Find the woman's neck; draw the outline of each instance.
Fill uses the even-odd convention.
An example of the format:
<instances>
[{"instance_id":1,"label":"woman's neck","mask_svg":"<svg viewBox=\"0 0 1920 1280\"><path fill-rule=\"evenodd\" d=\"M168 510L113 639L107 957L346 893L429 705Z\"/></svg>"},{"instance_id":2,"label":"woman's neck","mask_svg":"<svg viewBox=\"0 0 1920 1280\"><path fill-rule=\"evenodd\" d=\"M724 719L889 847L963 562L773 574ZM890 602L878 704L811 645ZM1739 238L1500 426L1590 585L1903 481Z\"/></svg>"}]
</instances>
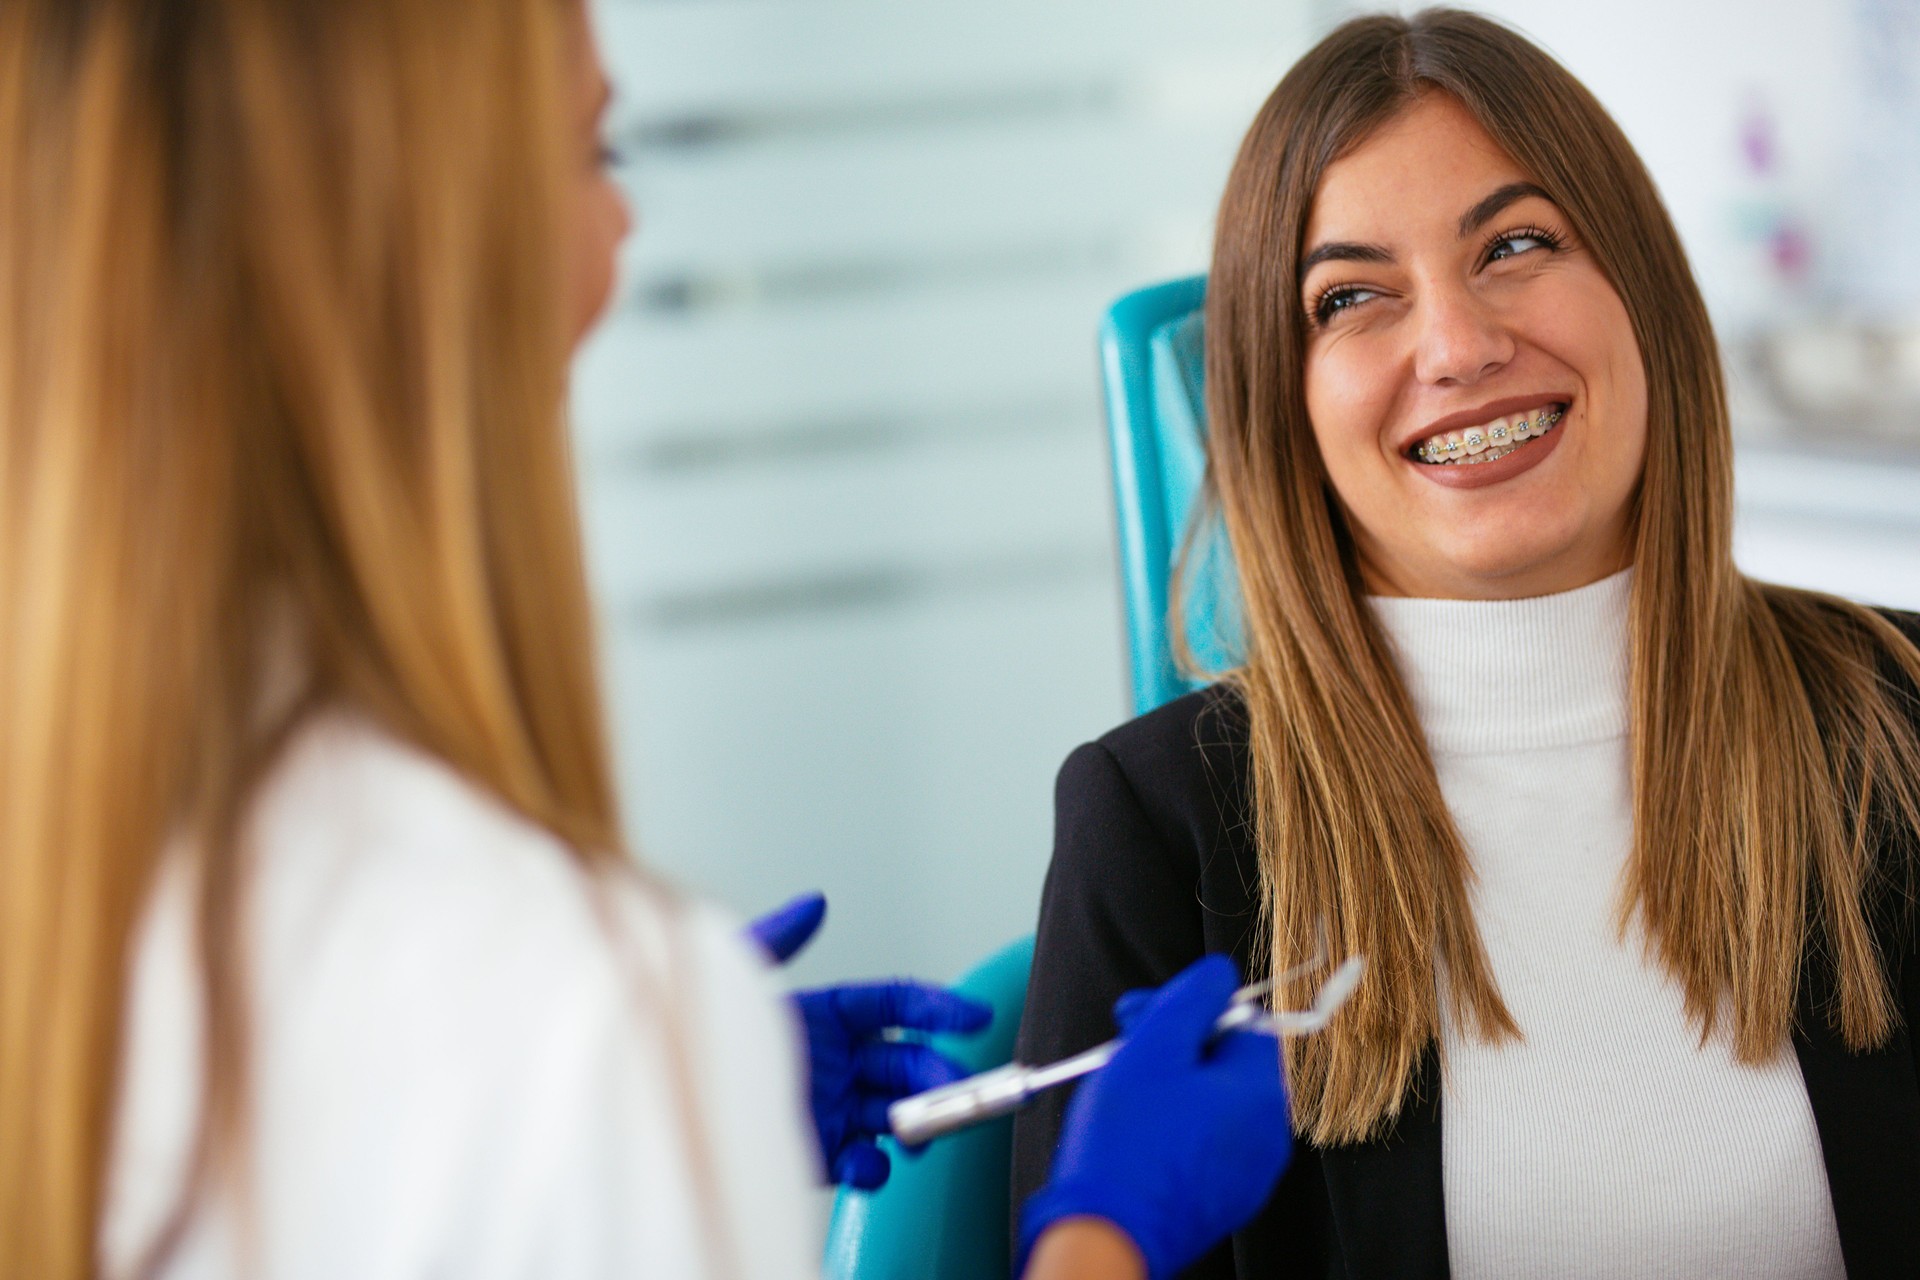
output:
<instances>
[{"instance_id":1,"label":"woman's neck","mask_svg":"<svg viewBox=\"0 0 1920 1280\"><path fill-rule=\"evenodd\" d=\"M1369 603L1395 653L1400 672L1433 752L1478 752L1534 749L1626 735L1628 722L1629 616L1633 574L1626 570L1574 591L1516 600L1448 600L1369 597Z\"/></svg>"}]
</instances>

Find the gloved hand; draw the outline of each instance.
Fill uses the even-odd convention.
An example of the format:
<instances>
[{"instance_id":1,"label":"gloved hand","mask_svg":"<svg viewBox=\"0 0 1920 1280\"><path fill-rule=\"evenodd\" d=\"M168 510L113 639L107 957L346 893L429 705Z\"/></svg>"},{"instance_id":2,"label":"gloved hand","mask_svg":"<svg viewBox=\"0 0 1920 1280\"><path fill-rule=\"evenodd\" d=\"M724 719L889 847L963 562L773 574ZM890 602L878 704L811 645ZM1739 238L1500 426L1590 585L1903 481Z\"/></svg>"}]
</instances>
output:
<instances>
[{"instance_id":1,"label":"gloved hand","mask_svg":"<svg viewBox=\"0 0 1920 1280\"><path fill-rule=\"evenodd\" d=\"M1291 1132L1276 1040L1268 1034L1235 1031L1212 1043L1212 1024L1225 1009L1238 982L1233 963L1224 956L1208 956L1166 984L1142 1007L1138 997L1121 1002L1132 1023L1113 1062L1082 1083L1070 1105L1050 1181L1022 1207L1018 1274L1046 1227L1069 1217L1105 1218L1126 1233L1139 1248L1152 1280L1168 1280L1254 1216L1266 1202L1291 1155Z\"/></svg>"},{"instance_id":2,"label":"gloved hand","mask_svg":"<svg viewBox=\"0 0 1920 1280\"><path fill-rule=\"evenodd\" d=\"M797 993L792 997L806 1032L809 1061L809 1099L828 1180L869 1191L886 1183L891 1162L873 1139L889 1131L886 1112L892 1101L963 1078L967 1070L925 1045L889 1036L899 1031L972 1033L983 1029L993 1017L989 1007L944 989L912 981L893 981L864 984L846 984ZM825 918L825 896L809 893L752 923L748 932L776 964L785 964L811 940Z\"/></svg>"},{"instance_id":3,"label":"gloved hand","mask_svg":"<svg viewBox=\"0 0 1920 1280\"><path fill-rule=\"evenodd\" d=\"M827 908L825 894L813 892L800 895L782 906L751 922L748 927L748 935L776 965L785 965L808 944L823 923Z\"/></svg>"}]
</instances>

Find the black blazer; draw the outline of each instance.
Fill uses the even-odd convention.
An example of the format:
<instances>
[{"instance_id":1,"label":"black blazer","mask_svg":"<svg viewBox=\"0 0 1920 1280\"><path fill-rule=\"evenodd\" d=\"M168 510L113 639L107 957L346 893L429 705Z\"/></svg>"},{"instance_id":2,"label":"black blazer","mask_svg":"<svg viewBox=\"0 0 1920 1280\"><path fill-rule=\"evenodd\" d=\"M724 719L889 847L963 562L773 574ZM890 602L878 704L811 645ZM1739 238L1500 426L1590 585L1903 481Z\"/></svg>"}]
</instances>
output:
<instances>
[{"instance_id":1,"label":"black blazer","mask_svg":"<svg viewBox=\"0 0 1920 1280\"><path fill-rule=\"evenodd\" d=\"M1229 952L1246 972L1259 923L1259 881L1251 828L1248 736L1243 706L1218 686L1180 699L1074 751L1060 772L1056 793L1056 845L1044 892L1033 972L1016 1055L1023 1062L1046 1062L1075 1053L1114 1034L1110 1006L1125 990L1160 984L1205 952ZM1359 1280L1445 1277L1449 1270L1442 1187L1440 1086L1436 1055L1429 1049L1417 1092L1392 1133L1379 1141L1321 1150L1302 1141L1269 1204L1256 1220L1186 1274L1211 1280L1329 1277ZM1920 1277L1920 1078L1913 1035L1920 1029L1920 959L1912 932L1890 911L1883 921L1884 949L1906 1022L1885 1048L1866 1054L1849 1053L1825 1014L1833 975L1817 956L1804 962L1795 1045L1821 1142L1849 1280ZM1014 1204L1044 1183L1068 1097L1059 1089L1022 1113L1014 1124ZM1920 618L1899 616L1901 627L1920 641Z\"/></svg>"}]
</instances>

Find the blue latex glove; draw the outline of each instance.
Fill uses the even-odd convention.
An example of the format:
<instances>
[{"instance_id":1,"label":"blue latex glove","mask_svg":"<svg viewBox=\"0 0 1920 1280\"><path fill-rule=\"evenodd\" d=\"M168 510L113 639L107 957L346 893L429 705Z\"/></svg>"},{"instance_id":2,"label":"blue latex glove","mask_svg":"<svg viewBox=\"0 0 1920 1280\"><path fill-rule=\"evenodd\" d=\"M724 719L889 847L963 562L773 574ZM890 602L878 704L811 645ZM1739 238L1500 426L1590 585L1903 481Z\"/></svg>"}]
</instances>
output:
<instances>
[{"instance_id":1,"label":"blue latex glove","mask_svg":"<svg viewBox=\"0 0 1920 1280\"><path fill-rule=\"evenodd\" d=\"M778 965L784 965L803 949L819 929L826 915L827 903L824 894L814 892L801 895L779 908L753 921L748 927L749 936Z\"/></svg>"},{"instance_id":2,"label":"blue latex glove","mask_svg":"<svg viewBox=\"0 0 1920 1280\"><path fill-rule=\"evenodd\" d=\"M1021 1214L1020 1271L1045 1228L1068 1217L1094 1216L1110 1221L1135 1241L1153 1280L1168 1280L1252 1218L1268 1199L1291 1154L1291 1134L1277 1043L1271 1035L1235 1031L1210 1044L1214 1020L1225 1010L1239 978L1225 956L1209 956L1170 981L1143 1006L1137 996L1122 1002L1132 1024L1114 1061L1082 1084L1069 1107L1050 1181L1026 1203Z\"/></svg>"},{"instance_id":3,"label":"blue latex glove","mask_svg":"<svg viewBox=\"0 0 1920 1280\"><path fill-rule=\"evenodd\" d=\"M967 1070L923 1044L898 1038L900 1031L976 1033L991 1021L991 1008L944 989L912 981L846 984L798 993L792 997L806 1032L809 1059L809 1100L828 1179L868 1191L886 1183L891 1162L873 1139L889 1131L886 1112L892 1101L965 1077ZM748 933L776 963L784 964L806 946L823 922L826 911L825 896L809 893L750 924Z\"/></svg>"}]
</instances>

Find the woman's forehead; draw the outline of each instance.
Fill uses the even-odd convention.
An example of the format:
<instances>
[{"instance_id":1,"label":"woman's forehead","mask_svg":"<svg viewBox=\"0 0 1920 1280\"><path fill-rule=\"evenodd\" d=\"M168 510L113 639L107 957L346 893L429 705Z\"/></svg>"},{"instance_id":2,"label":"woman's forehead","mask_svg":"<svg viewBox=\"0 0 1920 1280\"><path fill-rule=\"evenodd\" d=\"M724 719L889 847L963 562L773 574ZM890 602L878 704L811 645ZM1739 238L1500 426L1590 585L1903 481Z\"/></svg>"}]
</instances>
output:
<instances>
[{"instance_id":1,"label":"woman's forehead","mask_svg":"<svg viewBox=\"0 0 1920 1280\"><path fill-rule=\"evenodd\" d=\"M1306 237L1308 245L1324 240L1383 240L1430 233L1455 234L1475 205L1497 189L1532 179L1455 98L1443 93L1429 91L1328 166L1318 185L1308 218Z\"/></svg>"}]
</instances>

